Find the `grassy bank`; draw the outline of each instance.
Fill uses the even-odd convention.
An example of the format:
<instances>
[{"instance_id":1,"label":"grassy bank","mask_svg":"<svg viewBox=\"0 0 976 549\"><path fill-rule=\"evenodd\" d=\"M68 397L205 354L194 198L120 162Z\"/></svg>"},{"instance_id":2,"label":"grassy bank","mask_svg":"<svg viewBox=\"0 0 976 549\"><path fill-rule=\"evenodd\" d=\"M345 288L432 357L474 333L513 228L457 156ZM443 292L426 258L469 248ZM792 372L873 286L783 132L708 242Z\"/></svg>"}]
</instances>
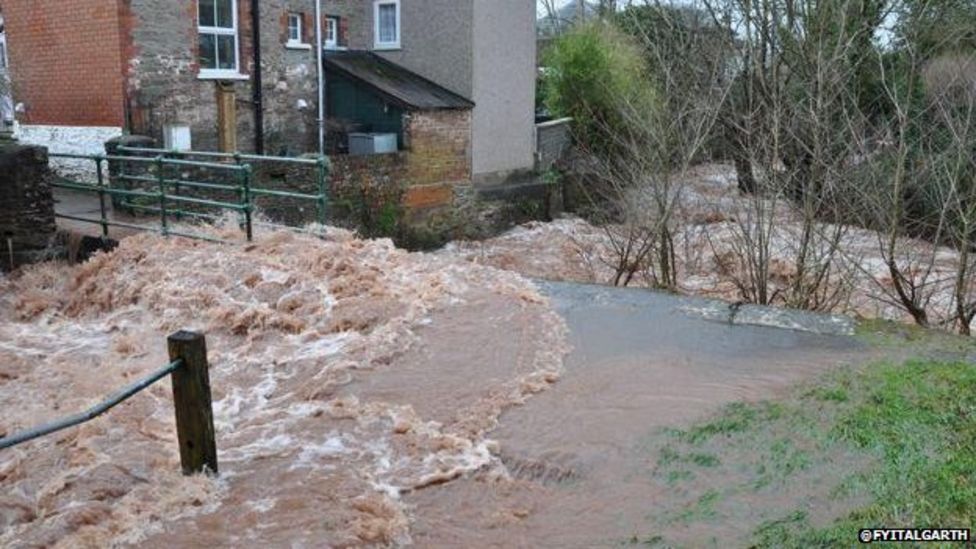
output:
<instances>
[{"instance_id":1,"label":"grassy bank","mask_svg":"<svg viewBox=\"0 0 976 549\"><path fill-rule=\"evenodd\" d=\"M867 527L941 527L972 528L976 522L976 367L958 353L970 348L970 342L954 342L953 359L931 357L946 353L946 346L914 332L910 335L871 333L901 357L841 371L796 391L792 397L781 401L731 405L714 418L683 430L669 431L647 447L657 451L652 474L668 494L666 506L651 515L651 536L634 536L633 542L651 546L696 546L813 547L857 546L857 531Z\"/></svg>"}]
</instances>

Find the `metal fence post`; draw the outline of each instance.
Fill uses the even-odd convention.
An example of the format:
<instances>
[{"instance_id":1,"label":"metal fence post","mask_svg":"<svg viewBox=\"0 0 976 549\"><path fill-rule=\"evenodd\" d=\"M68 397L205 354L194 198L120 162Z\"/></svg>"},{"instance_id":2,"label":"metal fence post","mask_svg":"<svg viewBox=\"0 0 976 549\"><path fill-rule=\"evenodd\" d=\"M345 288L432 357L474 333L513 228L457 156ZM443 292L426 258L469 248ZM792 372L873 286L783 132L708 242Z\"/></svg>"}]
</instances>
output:
<instances>
[{"instance_id":1,"label":"metal fence post","mask_svg":"<svg viewBox=\"0 0 976 549\"><path fill-rule=\"evenodd\" d=\"M240 205L245 205L245 199L243 189L243 176L238 172L236 179L237 179L237 200ZM240 152L234 152L233 157L234 163L239 167L243 165L243 161ZM246 223L245 215L243 211L238 211L239 226L243 228Z\"/></svg>"},{"instance_id":2,"label":"metal fence post","mask_svg":"<svg viewBox=\"0 0 976 549\"><path fill-rule=\"evenodd\" d=\"M244 164L242 172L242 187L243 193L242 202L245 219L246 238L249 243L253 240L252 213L252 199L250 190L252 171L252 167L248 164Z\"/></svg>"},{"instance_id":3,"label":"metal fence post","mask_svg":"<svg viewBox=\"0 0 976 549\"><path fill-rule=\"evenodd\" d=\"M107 215L107 210L105 202L105 189L102 162L104 158L102 155L98 155L93 158L96 164L96 169L98 189L98 194L100 210L102 233L102 237L107 240L109 236L109 229Z\"/></svg>"},{"instance_id":4,"label":"metal fence post","mask_svg":"<svg viewBox=\"0 0 976 549\"><path fill-rule=\"evenodd\" d=\"M176 418L177 431L183 474L188 475L202 472L219 473L218 467L212 406L212 400L205 337L200 333L181 331L168 337L168 348L170 360L182 360L182 366L172 373L172 381Z\"/></svg>"},{"instance_id":5,"label":"metal fence post","mask_svg":"<svg viewBox=\"0 0 976 549\"><path fill-rule=\"evenodd\" d=\"M166 196L164 166L164 159L162 155L156 157L157 176L159 195L159 204L161 220L161 232L165 237L168 233L168 224L167 215Z\"/></svg>"},{"instance_id":6,"label":"metal fence post","mask_svg":"<svg viewBox=\"0 0 976 549\"><path fill-rule=\"evenodd\" d=\"M327 224L327 200L329 168L327 158L323 156L319 156L317 163L318 191L318 211L319 223L324 226Z\"/></svg>"}]
</instances>

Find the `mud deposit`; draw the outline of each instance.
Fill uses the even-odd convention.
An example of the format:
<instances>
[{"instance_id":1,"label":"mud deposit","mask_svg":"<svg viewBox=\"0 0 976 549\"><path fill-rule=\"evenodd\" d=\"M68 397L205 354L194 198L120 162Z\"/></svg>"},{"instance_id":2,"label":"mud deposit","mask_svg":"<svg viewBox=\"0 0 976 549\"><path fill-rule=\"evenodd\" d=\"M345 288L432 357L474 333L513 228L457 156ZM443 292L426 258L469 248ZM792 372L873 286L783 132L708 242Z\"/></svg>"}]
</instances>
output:
<instances>
[{"instance_id":1,"label":"mud deposit","mask_svg":"<svg viewBox=\"0 0 976 549\"><path fill-rule=\"evenodd\" d=\"M333 230L323 240L286 233L272 234L251 245L218 245L149 236L130 237L114 252L77 267L42 265L0 282L0 432L10 433L87 408L112 391L166 364L165 337L183 327L207 333L221 474L216 478L180 476L170 385L166 380L91 423L0 453L0 547L203 546L224 547L405 545L417 541L414 526L431 524L423 513L444 511L408 505L414 494L437 494L464 476L477 473L504 479L508 474L491 435L500 414L557 381L566 349L565 325L534 286L520 276L441 257L397 251L386 241L362 241Z\"/></svg>"}]
</instances>

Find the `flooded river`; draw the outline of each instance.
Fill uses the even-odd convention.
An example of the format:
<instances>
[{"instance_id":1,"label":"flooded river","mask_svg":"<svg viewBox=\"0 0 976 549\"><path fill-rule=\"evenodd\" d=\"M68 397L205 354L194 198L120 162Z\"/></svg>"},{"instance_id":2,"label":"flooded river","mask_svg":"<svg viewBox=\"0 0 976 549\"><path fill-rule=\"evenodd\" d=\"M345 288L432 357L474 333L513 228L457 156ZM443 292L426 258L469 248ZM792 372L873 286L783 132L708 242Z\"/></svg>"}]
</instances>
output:
<instances>
[{"instance_id":1,"label":"flooded river","mask_svg":"<svg viewBox=\"0 0 976 549\"><path fill-rule=\"evenodd\" d=\"M517 275L420 254L398 251L387 241L362 241L337 230L326 241L279 232L250 245L228 246L146 236L125 239L118 250L77 267L41 265L0 285L0 432L9 433L86 408L109 393L166 363L165 337L181 327L204 331L208 338L221 477L180 477L170 383L161 383L94 422L0 453L0 545L9 547L202 546L223 547L404 545L412 542L412 515L404 495L485 468L498 461L487 434L502 411L557 381L565 348L564 324L530 282Z\"/></svg>"},{"instance_id":2,"label":"flooded river","mask_svg":"<svg viewBox=\"0 0 976 549\"><path fill-rule=\"evenodd\" d=\"M863 353L847 336L732 324L721 314L725 305L646 292L562 283L534 283L515 274L446 257L402 252L386 241L362 241L336 230L324 240L284 233L264 237L252 245L225 246L148 236L127 238L118 250L78 267L43 265L0 283L0 432L10 433L82 409L166 362L165 336L181 327L204 331L208 338L221 475L217 478L180 476L169 383L164 382L83 427L0 452L0 545L11 547L200 546L221 547L328 547L386 546L453 547L587 547L617 545L640 531L664 495L646 476L649 459L641 444L659 427L684 425L736 400L768 398L797 381Z\"/></svg>"},{"instance_id":3,"label":"flooded river","mask_svg":"<svg viewBox=\"0 0 976 549\"><path fill-rule=\"evenodd\" d=\"M551 390L502 415L499 428L493 433L507 475L481 474L406 498L417 509L414 537L418 545L434 547L536 547L569 548L612 547L653 535L651 518L664 506L669 495L651 475L658 456L652 442L663 427L683 427L733 401L754 401L782 395L793 383L863 356L866 351L850 337L763 326L734 325L707 312L729 311L726 305L694 298L682 298L636 289L616 289L567 283L546 283L541 286L570 326L570 341L574 349L567 359L565 375ZM824 329L823 318L782 312L780 322L785 326ZM720 521L709 534L726 535L743 525ZM688 547L699 546L708 536L692 533Z\"/></svg>"}]
</instances>

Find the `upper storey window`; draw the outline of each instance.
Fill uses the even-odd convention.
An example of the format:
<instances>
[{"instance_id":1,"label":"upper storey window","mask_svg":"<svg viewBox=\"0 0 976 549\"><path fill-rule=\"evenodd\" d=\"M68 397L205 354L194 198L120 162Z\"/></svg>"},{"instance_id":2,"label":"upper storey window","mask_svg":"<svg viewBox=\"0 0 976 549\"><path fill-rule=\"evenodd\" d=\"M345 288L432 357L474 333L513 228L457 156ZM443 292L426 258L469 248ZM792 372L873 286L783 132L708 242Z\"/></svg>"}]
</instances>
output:
<instances>
[{"instance_id":1,"label":"upper storey window","mask_svg":"<svg viewBox=\"0 0 976 549\"><path fill-rule=\"evenodd\" d=\"M199 52L200 76L204 78L229 78L240 77L237 0L198 0Z\"/></svg>"},{"instance_id":2,"label":"upper storey window","mask_svg":"<svg viewBox=\"0 0 976 549\"><path fill-rule=\"evenodd\" d=\"M374 0L374 49L395 49L400 48L401 34L400 0Z\"/></svg>"}]
</instances>

